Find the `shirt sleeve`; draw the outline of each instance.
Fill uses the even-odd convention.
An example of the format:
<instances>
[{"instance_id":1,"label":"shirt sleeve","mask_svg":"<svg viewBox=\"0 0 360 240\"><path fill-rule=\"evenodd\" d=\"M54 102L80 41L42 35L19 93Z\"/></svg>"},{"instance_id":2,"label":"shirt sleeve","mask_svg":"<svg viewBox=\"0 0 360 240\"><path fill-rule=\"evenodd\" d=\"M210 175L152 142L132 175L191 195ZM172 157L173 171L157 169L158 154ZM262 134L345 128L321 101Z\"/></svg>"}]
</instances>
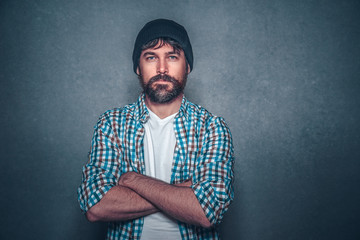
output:
<instances>
[{"instance_id":1,"label":"shirt sleeve","mask_svg":"<svg viewBox=\"0 0 360 240\"><path fill-rule=\"evenodd\" d=\"M82 182L78 189L78 198L80 205L80 207L84 213L101 200L101 199L112 187L116 185L120 176L119 169L119 162L120 150L115 140L114 133L109 123L103 115L100 119L96 126L92 140L92 145L87 164L83 167L82 178Z\"/></svg>"},{"instance_id":2,"label":"shirt sleeve","mask_svg":"<svg viewBox=\"0 0 360 240\"><path fill-rule=\"evenodd\" d=\"M215 224L220 223L232 200L234 195L233 184L233 167L234 161L232 139L230 131L222 118L215 118L206 129L203 146L202 147L200 156L197 160L197 166L193 175L193 183L192 188L210 223Z\"/></svg>"}]
</instances>

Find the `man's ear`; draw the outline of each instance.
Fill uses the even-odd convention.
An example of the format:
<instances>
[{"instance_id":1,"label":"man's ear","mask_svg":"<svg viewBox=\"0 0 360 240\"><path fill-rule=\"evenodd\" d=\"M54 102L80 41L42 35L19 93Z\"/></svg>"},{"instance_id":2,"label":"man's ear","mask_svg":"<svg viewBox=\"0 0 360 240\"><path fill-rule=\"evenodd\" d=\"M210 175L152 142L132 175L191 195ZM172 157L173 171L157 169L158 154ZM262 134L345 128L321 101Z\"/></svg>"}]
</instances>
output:
<instances>
[{"instance_id":1,"label":"man's ear","mask_svg":"<svg viewBox=\"0 0 360 240\"><path fill-rule=\"evenodd\" d=\"M140 76L141 74L139 66L138 66L136 70L137 75Z\"/></svg>"},{"instance_id":2,"label":"man's ear","mask_svg":"<svg viewBox=\"0 0 360 240\"><path fill-rule=\"evenodd\" d=\"M187 62L187 74L189 74L191 70L190 66Z\"/></svg>"}]
</instances>

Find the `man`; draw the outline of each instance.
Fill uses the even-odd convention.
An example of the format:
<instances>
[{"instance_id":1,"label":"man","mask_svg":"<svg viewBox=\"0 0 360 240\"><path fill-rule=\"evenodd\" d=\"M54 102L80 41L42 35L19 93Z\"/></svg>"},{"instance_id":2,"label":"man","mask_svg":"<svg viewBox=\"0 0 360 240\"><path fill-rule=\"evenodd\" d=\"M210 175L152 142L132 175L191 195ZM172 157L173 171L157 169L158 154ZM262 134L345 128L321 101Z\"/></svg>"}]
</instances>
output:
<instances>
[{"instance_id":1,"label":"man","mask_svg":"<svg viewBox=\"0 0 360 240\"><path fill-rule=\"evenodd\" d=\"M233 198L233 149L230 131L222 118L214 116L203 108L186 100L183 93L188 75L193 67L193 57L192 48L186 30L180 25L171 20L157 19L146 24L139 33L136 40L133 53L134 72L138 75L143 91L136 103L120 108L108 111L101 116L95 128L89 160L83 169L83 181L78 190L80 205L89 221L110 221L107 239L218 239L216 225L219 223Z\"/></svg>"}]
</instances>

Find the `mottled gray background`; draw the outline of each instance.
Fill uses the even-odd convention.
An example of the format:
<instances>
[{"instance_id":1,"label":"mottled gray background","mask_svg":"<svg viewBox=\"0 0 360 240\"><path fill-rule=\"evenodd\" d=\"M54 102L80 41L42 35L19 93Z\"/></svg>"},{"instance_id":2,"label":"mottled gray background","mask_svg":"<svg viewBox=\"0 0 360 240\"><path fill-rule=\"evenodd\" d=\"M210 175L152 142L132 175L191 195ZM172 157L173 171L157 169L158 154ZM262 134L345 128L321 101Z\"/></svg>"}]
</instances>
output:
<instances>
[{"instance_id":1,"label":"mottled gray background","mask_svg":"<svg viewBox=\"0 0 360 240\"><path fill-rule=\"evenodd\" d=\"M195 58L194 71L190 74L186 94L188 99L225 118L232 131L236 154L236 198L220 227L223 239L262 240L297 239L360 239L360 149L360 78L360 1L291 0L173 1L114 1L79 0L71 1L49 0L0 0L0 67L1 135L0 152L1 160L0 239L104 239L106 225L101 223L88 223L78 207L76 190L81 180L81 168L86 162L94 126L100 114L109 109L135 101L140 91L138 80L132 71L131 54L136 34L146 21L161 17L176 20L187 28L192 42Z\"/></svg>"}]
</instances>

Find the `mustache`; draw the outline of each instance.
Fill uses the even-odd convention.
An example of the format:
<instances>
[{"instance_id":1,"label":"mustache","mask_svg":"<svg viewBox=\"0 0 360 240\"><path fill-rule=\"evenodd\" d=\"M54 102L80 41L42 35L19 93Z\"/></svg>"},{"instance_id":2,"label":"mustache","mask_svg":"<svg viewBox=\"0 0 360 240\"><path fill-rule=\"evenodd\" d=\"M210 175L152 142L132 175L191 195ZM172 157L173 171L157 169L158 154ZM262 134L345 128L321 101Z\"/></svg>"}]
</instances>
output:
<instances>
[{"instance_id":1,"label":"mustache","mask_svg":"<svg viewBox=\"0 0 360 240\"><path fill-rule=\"evenodd\" d=\"M174 83L179 82L176 79L166 74L159 74L151 78L150 79L148 83L148 85L149 85L157 81L162 80L167 82L171 82Z\"/></svg>"}]
</instances>

